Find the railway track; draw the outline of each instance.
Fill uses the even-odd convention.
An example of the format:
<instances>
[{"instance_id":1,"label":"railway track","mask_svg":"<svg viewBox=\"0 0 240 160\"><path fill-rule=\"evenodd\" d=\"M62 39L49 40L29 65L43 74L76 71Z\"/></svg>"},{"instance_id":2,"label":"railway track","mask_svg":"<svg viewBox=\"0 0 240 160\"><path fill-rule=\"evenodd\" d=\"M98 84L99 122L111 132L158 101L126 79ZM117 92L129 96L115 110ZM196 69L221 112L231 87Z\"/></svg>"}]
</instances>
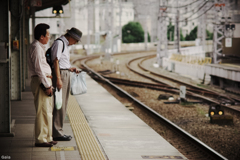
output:
<instances>
[{"instance_id":1,"label":"railway track","mask_svg":"<svg viewBox=\"0 0 240 160\"><path fill-rule=\"evenodd\" d=\"M124 94L127 99L133 103L133 102L140 108L147 117L148 115L148 119L154 119L151 121L156 121L160 125L159 127L164 129L164 131L170 133L175 139L175 145L177 145L181 146L183 154L190 159L227 159L199 140L182 129L155 111L141 102L125 91L113 83L115 80L115 83L119 82L119 79L117 79L111 78L107 79L87 66L86 62L91 60L92 59L97 58L95 57L90 57L92 58L88 58L82 59L82 64L81 64L86 71L94 78L96 78L100 80L118 92L121 92L121 94ZM173 92L177 92L179 91L175 88L168 86L164 85L144 83L138 83L138 85L142 85L144 87L148 87L150 88L163 87L159 89L161 89L172 90ZM129 85L136 85L136 82L130 82L126 80L123 80L119 83L125 83ZM178 140L176 140L176 137L178 137Z\"/></svg>"},{"instance_id":2,"label":"railway track","mask_svg":"<svg viewBox=\"0 0 240 160\"><path fill-rule=\"evenodd\" d=\"M142 76L160 84L165 84L167 88L168 87L172 87L171 92L173 88L176 92L177 89L179 94L179 89L181 85L182 85L186 86L186 90L187 90L186 94L189 96L196 97L194 98L200 99L199 98L210 103L212 103L220 105L226 110L231 113L240 115L240 110L235 107L230 105L240 104L240 98L232 97L227 96L218 92L214 91L194 85L190 83L173 78L169 76L152 71L143 66L142 63L146 60L155 57L155 55L147 55L149 56L145 56L134 58L130 60L126 63L127 68L132 71ZM134 61L138 61L137 65L135 64L134 68L131 65ZM145 72L142 72L136 69L136 66L137 66L144 71ZM170 83L168 82L171 81Z\"/></svg>"},{"instance_id":3,"label":"railway track","mask_svg":"<svg viewBox=\"0 0 240 160\"><path fill-rule=\"evenodd\" d=\"M236 97L233 98L225 95L218 92L214 91L204 88L202 88L198 86L169 76L152 71L143 66L143 62L156 56L153 53L152 55L142 56L135 58L130 59L126 64L126 67L133 72L147 79L149 79L154 83L146 83L139 81L135 81L119 78L115 78L108 76L103 76L108 79L112 82L119 84L122 84L132 86L142 87L165 91L165 92L178 93L181 91L179 89L181 85L187 86L186 87L186 91L187 89L186 95L196 99L199 100L199 99L210 104L214 104L221 105L224 110L228 111L228 112L233 114L240 115L240 111L238 108L234 107L234 104L238 103L239 105L240 101L240 98L236 98ZM98 58L100 56L89 56L91 57L86 57L81 59L88 59L90 60ZM138 69L136 69L137 65L143 72ZM133 63L138 61L139 63L132 65ZM121 54L115 54L118 55L123 55Z\"/></svg>"}]
</instances>

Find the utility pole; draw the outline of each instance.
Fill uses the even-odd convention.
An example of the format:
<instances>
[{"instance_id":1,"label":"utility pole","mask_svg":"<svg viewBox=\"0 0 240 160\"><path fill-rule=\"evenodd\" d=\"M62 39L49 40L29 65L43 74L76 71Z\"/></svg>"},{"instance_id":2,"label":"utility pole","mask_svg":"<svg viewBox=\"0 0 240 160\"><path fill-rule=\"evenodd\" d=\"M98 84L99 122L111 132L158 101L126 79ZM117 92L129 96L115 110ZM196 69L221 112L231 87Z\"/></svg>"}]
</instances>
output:
<instances>
[{"instance_id":1,"label":"utility pole","mask_svg":"<svg viewBox=\"0 0 240 160\"><path fill-rule=\"evenodd\" d=\"M87 15L88 19L88 23L87 36L87 55L91 54L90 53L90 17L91 19L90 14L90 1L87 1L87 13L88 17Z\"/></svg>"},{"instance_id":2,"label":"utility pole","mask_svg":"<svg viewBox=\"0 0 240 160\"><path fill-rule=\"evenodd\" d=\"M206 44L205 46L206 40L206 13L203 13L206 11L207 7L207 5L205 5L202 9L200 13L200 15L203 14L198 20L199 20L197 35L198 39L200 40L200 44L202 47L204 54L205 57L205 52L206 46L205 48Z\"/></svg>"},{"instance_id":3,"label":"utility pole","mask_svg":"<svg viewBox=\"0 0 240 160\"><path fill-rule=\"evenodd\" d=\"M144 36L145 50L148 50L147 44L148 42L148 28L147 23L148 25L148 18L149 20L148 16L149 10L148 2L145 4L144 5L146 6L146 10L148 11L144 12L147 14L144 16L144 22L145 20L144 27Z\"/></svg>"},{"instance_id":4,"label":"utility pole","mask_svg":"<svg viewBox=\"0 0 240 160\"><path fill-rule=\"evenodd\" d=\"M120 52L121 52L122 36L122 27L121 23L122 19L122 0L119 0L119 11L120 9L119 16L119 39L120 43L118 47L121 47L117 50Z\"/></svg>"},{"instance_id":5,"label":"utility pole","mask_svg":"<svg viewBox=\"0 0 240 160\"><path fill-rule=\"evenodd\" d=\"M100 8L99 4L99 0L94 0L93 4L94 2L94 23L95 37L95 44L96 48L99 48L98 47L100 43L100 39L99 28L99 22L100 24L99 18L100 20L99 11L99 6ZM97 49L97 53L98 52L100 51Z\"/></svg>"},{"instance_id":6,"label":"utility pole","mask_svg":"<svg viewBox=\"0 0 240 160\"><path fill-rule=\"evenodd\" d=\"M180 14L178 6L178 0L177 1L177 9L176 20L174 30L174 34L175 48L177 49L177 53L180 54L180 35L179 20L179 16Z\"/></svg>"},{"instance_id":7,"label":"utility pole","mask_svg":"<svg viewBox=\"0 0 240 160\"><path fill-rule=\"evenodd\" d=\"M106 34L105 47L105 59L110 59L111 57L110 55L111 51L110 53L111 48L110 44L111 36L110 28L109 15L109 9L110 5L109 0L107 0L105 3L105 28L106 32L107 36Z\"/></svg>"},{"instance_id":8,"label":"utility pole","mask_svg":"<svg viewBox=\"0 0 240 160\"><path fill-rule=\"evenodd\" d=\"M114 42L114 0L111 0L111 35L110 39L111 37L110 41L110 45L111 51L110 51L112 55L114 52L114 44L113 46Z\"/></svg>"}]
</instances>

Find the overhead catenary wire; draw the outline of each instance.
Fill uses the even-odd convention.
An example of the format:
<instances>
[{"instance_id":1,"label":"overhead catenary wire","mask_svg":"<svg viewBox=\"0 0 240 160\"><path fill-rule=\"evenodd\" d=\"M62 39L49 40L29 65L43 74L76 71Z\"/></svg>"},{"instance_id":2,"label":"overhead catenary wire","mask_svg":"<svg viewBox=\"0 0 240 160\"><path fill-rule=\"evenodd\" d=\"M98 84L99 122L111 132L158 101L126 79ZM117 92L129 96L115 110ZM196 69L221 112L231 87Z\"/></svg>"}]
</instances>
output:
<instances>
[{"instance_id":1,"label":"overhead catenary wire","mask_svg":"<svg viewBox=\"0 0 240 160\"><path fill-rule=\"evenodd\" d=\"M205 6L208 2L203 2L201 5L201 7L197 7L200 5L196 6L196 8L194 8L188 11L183 13L184 14L190 13L194 14L198 12L199 11L200 11L201 8ZM178 13L172 12L165 12L168 14L176 14ZM197 11L194 12L195 9L197 9Z\"/></svg>"},{"instance_id":2,"label":"overhead catenary wire","mask_svg":"<svg viewBox=\"0 0 240 160\"><path fill-rule=\"evenodd\" d=\"M192 21L200 17L206 13L214 7L214 5L211 6L211 7L198 16L194 18L190 19L188 19L188 21ZM166 19L167 18L169 17L165 17L165 19L162 19L162 21L160 23L164 20L165 21L170 22L172 22ZM179 22L183 22L187 19L186 18L182 20L177 21Z\"/></svg>"},{"instance_id":3,"label":"overhead catenary wire","mask_svg":"<svg viewBox=\"0 0 240 160\"><path fill-rule=\"evenodd\" d=\"M174 7L172 6L166 6L169 8L181 8L189 6L197 2L199 2L199 0L197 0L195 1L183 6Z\"/></svg>"}]
</instances>

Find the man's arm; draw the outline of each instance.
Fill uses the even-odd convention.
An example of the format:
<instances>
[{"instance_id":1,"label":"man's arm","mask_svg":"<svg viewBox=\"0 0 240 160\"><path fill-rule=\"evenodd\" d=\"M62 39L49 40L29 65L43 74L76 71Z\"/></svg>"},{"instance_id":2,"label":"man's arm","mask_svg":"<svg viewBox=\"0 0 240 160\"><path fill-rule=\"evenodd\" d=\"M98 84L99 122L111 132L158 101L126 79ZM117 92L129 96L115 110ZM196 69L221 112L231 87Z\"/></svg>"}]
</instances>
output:
<instances>
[{"instance_id":1,"label":"man's arm","mask_svg":"<svg viewBox=\"0 0 240 160\"><path fill-rule=\"evenodd\" d=\"M57 58L57 56L53 62L54 67L54 71L57 78L56 86L59 91L62 87L62 82L60 72L59 66L59 62Z\"/></svg>"}]
</instances>

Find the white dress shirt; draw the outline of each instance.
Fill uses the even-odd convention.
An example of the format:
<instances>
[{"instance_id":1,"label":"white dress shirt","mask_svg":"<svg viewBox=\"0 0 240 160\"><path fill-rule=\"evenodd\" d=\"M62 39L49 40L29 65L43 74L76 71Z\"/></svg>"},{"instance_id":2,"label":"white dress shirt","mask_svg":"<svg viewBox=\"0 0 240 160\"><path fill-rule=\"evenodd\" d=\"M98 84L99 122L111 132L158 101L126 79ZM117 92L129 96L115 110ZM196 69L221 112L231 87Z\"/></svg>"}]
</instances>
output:
<instances>
[{"instance_id":1,"label":"white dress shirt","mask_svg":"<svg viewBox=\"0 0 240 160\"><path fill-rule=\"evenodd\" d=\"M52 72L51 69L46 60L45 53L45 46L37 40L34 40L30 46L30 47L28 55L28 64L31 77L32 76L38 76L45 87L47 88L51 87L51 85L48 81L46 76L49 75L51 75Z\"/></svg>"},{"instance_id":2,"label":"white dress shirt","mask_svg":"<svg viewBox=\"0 0 240 160\"><path fill-rule=\"evenodd\" d=\"M67 39L66 40L65 36L62 36L58 39L62 39L64 42L64 45L63 43L61 40L55 40L51 48L51 55L52 61L56 59L56 56L59 61L59 65L60 69L67 69L71 68L70 59L70 55L68 47L69 43ZM63 48L63 44L64 46L65 44L64 50L62 53Z\"/></svg>"}]
</instances>

